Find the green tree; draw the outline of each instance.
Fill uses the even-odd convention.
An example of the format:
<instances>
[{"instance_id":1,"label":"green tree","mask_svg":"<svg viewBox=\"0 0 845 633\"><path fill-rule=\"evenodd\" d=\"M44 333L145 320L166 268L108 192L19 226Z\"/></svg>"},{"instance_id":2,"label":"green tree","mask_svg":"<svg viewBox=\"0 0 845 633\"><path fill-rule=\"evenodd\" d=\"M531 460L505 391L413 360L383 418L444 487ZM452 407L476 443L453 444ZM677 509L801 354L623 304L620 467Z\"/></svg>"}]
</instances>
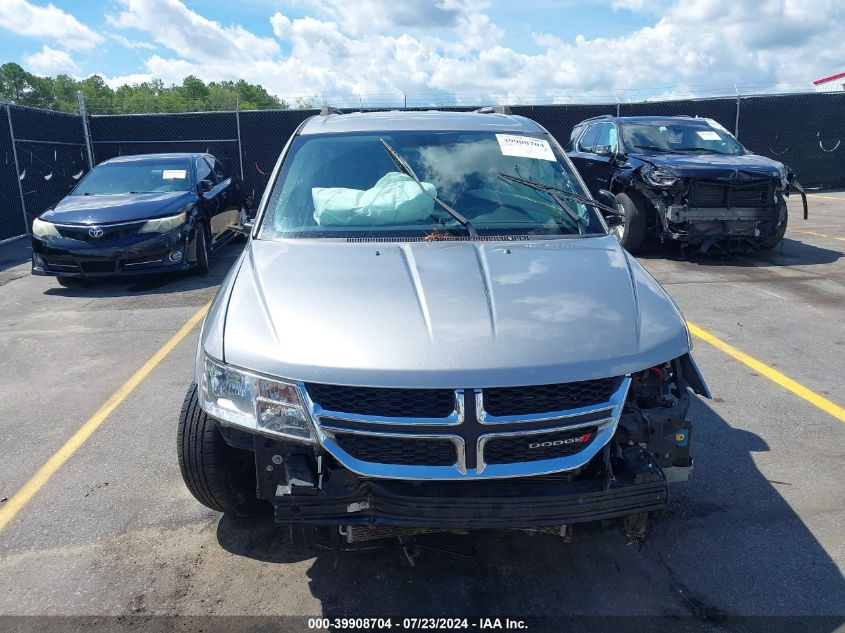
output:
<instances>
[{"instance_id":1,"label":"green tree","mask_svg":"<svg viewBox=\"0 0 845 633\"><path fill-rule=\"evenodd\" d=\"M79 81L67 75L59 75L54 78L35 76L14 62L0 66L0 99L19 104L71 112L77 112L77 91L82 91L88 111L95 114L173 112L245 109L287 109L289 104L268 92L262 85L248 83L244 80L212 82L207 83L193 75L184 78L181 84L166 86L160 79L112 88L97 74Z\"/></svg>"}]
</instances>

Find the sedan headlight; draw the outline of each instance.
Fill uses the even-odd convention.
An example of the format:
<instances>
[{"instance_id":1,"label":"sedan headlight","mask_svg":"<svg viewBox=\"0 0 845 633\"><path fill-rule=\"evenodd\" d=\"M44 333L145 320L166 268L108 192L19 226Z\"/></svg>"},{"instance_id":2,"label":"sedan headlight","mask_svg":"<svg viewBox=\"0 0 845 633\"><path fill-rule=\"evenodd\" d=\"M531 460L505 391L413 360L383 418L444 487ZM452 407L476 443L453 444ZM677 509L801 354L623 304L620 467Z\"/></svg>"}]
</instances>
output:
<instances>
[{"instance_id":1,"label":"sedan headlight","mask_svg":"<svg viewBox=\"0 0 845 633\"><path fill-rule=\"evenodd\" d=\"M678 180L674 173L665 168L656 168L648 164L641 169L641 174L644 181L649 185L656 188L667 188L673 186Z\"/></svg>"},{"instance_id":2,"label":"sedan headlight","mask_svg":"<svg viewBox=\"0 0 845 633\"><path fill-rule=\"evenodd\" d=\"M186 222L187 216L186 211L177 215L149 220L143 225L139 231L141 233L166 233L180 226Z\"/></svg>"},{"instance_id":3,"label":"sedan headlight","mask_svg":"<svg viewBox=\"0 0 845 633\"><path fill-rule=\"evenodd\" d=\"M297 384L290 383L257 375L222 363L205 356L201 393L202 408L210 415L223 421L251 430L308 442L317 442Z\"/></svg>"},{"instance_id":4,"label":"sedan headlight","mask_svg":"<svg viewBox=\"0 0 845 633\"><path fill-rule=\"evenodd\" d=\"M54 237L59 237L61 236L55 224L35 218L33 221L32 230L33 235L40 237L45 237L49 236Z\"/></svg>"}]
</instances>

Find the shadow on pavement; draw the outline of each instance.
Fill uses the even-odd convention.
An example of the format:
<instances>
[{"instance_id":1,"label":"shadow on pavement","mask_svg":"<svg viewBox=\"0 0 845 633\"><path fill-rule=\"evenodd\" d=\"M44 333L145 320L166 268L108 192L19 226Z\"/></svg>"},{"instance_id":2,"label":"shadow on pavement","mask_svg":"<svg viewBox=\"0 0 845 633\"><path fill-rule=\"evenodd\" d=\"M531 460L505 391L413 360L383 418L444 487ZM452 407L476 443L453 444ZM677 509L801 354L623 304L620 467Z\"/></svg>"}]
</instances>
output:
<instances>
[{"instance_id":1,"label":"shadow on pavement","mask_svg":"<svg viewBox=\"0 0 845 633\"><path fill-rule=\"evenodd\" d=\"M23 264L28 264L31 260L31 241L28 236L0 245L0 272L19 266Z\"/></svg>"},{"instance_id":2,"label":"shadow on pavement","mask_svg":"<svg viewBox=\"0 0 845 633\"><path fill-rule=\"evenodd\" d=\"M689 483L674 485L669 508L643 543L629 543L616 524L576 526L572 544L552 535L513 531L479 531L467 536L453 534L433 536L428 540L462 546L475 552L469 559L425 549L413 569L397 547L352 553L295 549L289 543L287 530L273 525L270 516L257 522L223 516L216 532L221 546L232 554L280 564L313 559L308 575L312 594L321 601L325 617L412 616L546 617L531 630L559 630L571 620L551 622L548 618L575 617L590 627L602 617L627 616L601 625L606 630L630 630L632 622L650 630L800 630L833 631L845 624L845 580L833 560L777 490L790 482L769 482L754 464L753 454L770 450L763 438L729 424L700 400L693 405L696 468Z\"/></svg>"},{"instance_id":3,"label":"shadow on pavement","mask_svg":"<svg viewBox=\"0 0 845 633\"><path fill-rule=\"evenodd\" d=\"M645 260L654 259L664 259L676 261L685 261L703 266L742 267L797 266L828 264L838 261L845 253L837 250L823 248L794 239L785 238L780 245L771 250L754 253L728 254L713 250L706 253L697 252L691 249L683 252L678 243L668 243L663 245L649 244L642 251L637 253L637 258Z\"/></svg>"}]
</instances>

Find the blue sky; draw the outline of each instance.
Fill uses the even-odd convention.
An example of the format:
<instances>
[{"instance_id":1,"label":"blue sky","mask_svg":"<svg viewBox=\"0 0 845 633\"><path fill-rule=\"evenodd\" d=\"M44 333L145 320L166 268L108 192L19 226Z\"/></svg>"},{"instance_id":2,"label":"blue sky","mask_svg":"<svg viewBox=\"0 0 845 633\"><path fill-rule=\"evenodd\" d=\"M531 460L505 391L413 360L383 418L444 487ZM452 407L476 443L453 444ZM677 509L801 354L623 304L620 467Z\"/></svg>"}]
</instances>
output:
<instances>
[{"instance_id":1,"label":"blue sky","mask_svg":"<svg viewBox=\"0 0 845 633\"><path fill-rule=\"evenodd\" d=\"M732 92L734 83L747 92L806 89L813 79L845 69L845 11L838 0L818 0L812 3L789 0L526 0L517 3L482 0L239 0L107 0L103 2L60 0L0 0L0 61L14 61L39 74L52 75L62 72L81 77L98 72L112 85L160 78L170 84L191 73L206 80L242 78L265 85L269 90L292 101L298 97L346 102L360 98L375 104L398 99L405 94L421 103L476 101L533 102L702 95Z\"/></svg>"}]
</instances>

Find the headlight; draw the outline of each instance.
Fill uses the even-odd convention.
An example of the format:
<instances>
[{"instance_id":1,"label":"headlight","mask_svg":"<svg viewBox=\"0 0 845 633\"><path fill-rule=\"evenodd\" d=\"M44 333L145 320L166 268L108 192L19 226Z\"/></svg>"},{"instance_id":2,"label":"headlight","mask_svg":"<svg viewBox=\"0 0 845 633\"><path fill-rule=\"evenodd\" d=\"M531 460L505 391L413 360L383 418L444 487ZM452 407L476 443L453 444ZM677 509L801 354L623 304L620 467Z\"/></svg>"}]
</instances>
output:
<instances>
[{"instance_id":1,"label":"headlight","mask_svg":"<svg viewBox=\"0 0 845 633\"><path fill-rule=\"evenodd\" d=\"M166 233L180 226L186 222L187 214L184 212L177 215L168 217L148 220L139 231L141 233Z\"/></svg>"},{"instance_id":2,"label":"headlight","mask_svg":"<svg viewBox=\"0 0 845 633\"><path fill-rule=\"evenodd\" d=\"M204 360L204 369L200 396L202 407L208 414L223 421L252 430L309 442L317 442L297 385L247 372L214 360L206 356Z\"/></svg>"},{"instance_id":3,"label":"headlight","mask_svg":"<svg viewBox=\"0 0 845 633\"><path fill-rule=\"evenodd\" d=\"M678 180L674 173L665 168L656 168L647 164L641 170L641 174L644 181L650 186L658 188L667 188L673 186Z\"/></svg>"},{"instance_id":4,"label":"headlight","mask_svg":"<svg viewBox=\"0 0 845 633\"><path fill-rule=\"evenodd\" d=\"M60 234L55 225L50 222L43 221L37 218L33 219L32 231L33 235L41 237L51 236L54 237L60 237Z\"/></svg>"}]
</instances>

